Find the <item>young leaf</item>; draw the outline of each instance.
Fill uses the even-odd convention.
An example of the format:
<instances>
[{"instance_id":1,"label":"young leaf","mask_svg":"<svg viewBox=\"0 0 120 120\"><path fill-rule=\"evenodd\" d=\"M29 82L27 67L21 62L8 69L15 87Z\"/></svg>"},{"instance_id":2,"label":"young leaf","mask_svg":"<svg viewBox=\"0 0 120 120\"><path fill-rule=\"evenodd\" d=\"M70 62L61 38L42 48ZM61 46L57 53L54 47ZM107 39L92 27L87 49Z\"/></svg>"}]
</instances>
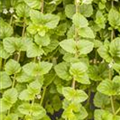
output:
<instances>
[{"instance_id":1,"label":"young leaf","mask_svg":"<svg viewBox=\"0 0 120 120\"><path fill-rule=\"evenodd\" d=\"M59 23L60 17L56 15L52 14L48 13L50 14L45 14L45 15L36 10L31 10L30 13L31 20L32 20L34 24L41 24L49 29L54 29L57 25Z\"/></svg>"},{"instance_id":2,"label":"young leaf","mask_svg":"<svg viewBox=\"0 0 120 120\"><path fill-rule=\"evenodd\" d=\"M0 19L0 39L5 39L3 38L10 37L13 33L13 28L6 22L2 19Z\"/></svg>"},{"instance_id":3,"label":"young leaf","mask_svg":"<svg viewBox=\"0 0 120 120\"><path fill-rule=\"evenodd\" d=\"M104 29L105 28L105 24L106 20L102 12L98 10L96 14L96 18L95 22L99 27Z\"/></svg>"},{"instance_id":4,"label":"young leaf","mask_svg":"<svg viewBox=\"0 0 120 120\"><path fill-rule=\"evenodd\" d=\"M16 61L12 59L8 59L10 60L5 64L5 70L8 75L10 75L15 74L20 72L21 68L20 64Z\"/></svg>"}]
</instances>

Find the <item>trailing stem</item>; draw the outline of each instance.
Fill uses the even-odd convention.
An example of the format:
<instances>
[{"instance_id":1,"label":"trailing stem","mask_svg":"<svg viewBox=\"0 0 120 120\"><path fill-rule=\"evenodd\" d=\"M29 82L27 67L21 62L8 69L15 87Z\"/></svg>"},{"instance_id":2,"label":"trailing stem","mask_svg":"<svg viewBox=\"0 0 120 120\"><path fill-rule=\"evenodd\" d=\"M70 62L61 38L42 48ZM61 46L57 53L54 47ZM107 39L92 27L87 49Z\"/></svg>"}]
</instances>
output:
<instances>
[{"instance_id":1,"label":"trailing stem","mask_svg":"<svg viewBox=\"0 0 120 120\"><path fill-rule=\"evenodd\" d=\"M42 96L40 101L40 105L44 104L43 103L43 102L45 95L46 91L46 87L44 87L43 90Z\"/></svg>"},{"instance_id":2,"label":"trailing stem","mask_svg":"<svg viewBox=\"0 0 120 120\"><path fill-rule=\"evenodd\" d=\"M79 0L75 0L76 12L77 13L79 13L79 7L80 1ZM79 37L78 33L78 29L79 28L75 27L75 41L77 42ZM74 77L72 83L72 88L76 89L75 88L75 86L76 82ZM78 58L77 47L76 50L75 57Z\"/></svg>"},{"instance_id":3,"label":"trailing stem","mask_svg":"<svg viewBox=\"0 0 120 120\"><path fill-rule=\"evenodd\" d=\"M43 14L44 10L44 0L42 0L41 11Z\"/></svg>"}]
</instances>

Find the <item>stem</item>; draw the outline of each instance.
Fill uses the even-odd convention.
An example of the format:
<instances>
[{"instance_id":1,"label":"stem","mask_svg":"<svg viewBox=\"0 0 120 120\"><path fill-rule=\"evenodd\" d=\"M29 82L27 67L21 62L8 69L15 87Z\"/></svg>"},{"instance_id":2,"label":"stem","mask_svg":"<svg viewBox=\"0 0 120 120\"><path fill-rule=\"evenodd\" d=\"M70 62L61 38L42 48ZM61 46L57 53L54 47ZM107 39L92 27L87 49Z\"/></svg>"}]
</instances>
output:
<instances>
[{"instance_id":1,"label":"stem","mask_svg":"<svg viewBox=\"0 0 120 120\"><path fill-rule=\"evenodd\" d=\"M112 28L111 35L111 42L114 38L114 30Z\"/></svg>"},{"instance_id":2,"label":"stem","mask_svg":"<svg viewBox=\"0 0 120 120\"><path fill-rule=\"evenodd\" d=\"M44 11L44 0L42 0L41 12L43 13Z\"/></svg>"},{"instance_id":3,"label":"stem","mask_svg":"<svg viewBox=\"0 0 120 120\"><path fill-rule=\"evenodd\" d=\"M72 83L72 88L76 89L75 88L75 84L76 82L74 77Z\"/></svg>"},{"instance_id":4,"label":"stem","mask_svg":"<svg viewBox=\"0 0 120 120\"><path fill-rule=\"evenodd\" d=\"M13 17L13 15L11 15L9 24L12 25Z\"/></svg>"},{"instance_id":5,"label":"stem","mask_svg":"<svg viewBox=\"0 0 120 120\"><path fill-rule=\"evenodd\" d=\"M43 103L43 102L45 95L46 91L46 87L44 87L43 90L42 97L41 98L40 105L44 104Z\"/></svg>"},{"instance_id":6,"label":"stem","mask_svg":"<svg viewBox=\"0 0 120 120\"><path fill-rule=\"evenodd\" d=\"M16 78L15 80L16 75L13 76L12 88L16 87L15 86Z\"/></svg>"},{"instance_id":7,"label":"stem","mask_svg":"<svg viewBox=\"0 0 120 120\"><path fill-rule=\"evenodd\" d=\"M112 0L111 2L111 6L113 9L114 5L114 1Z\"/></svg>"},{"instance_id":8,"label":"stem","mask_svg":"<svg viewBox=\"0 0 120 120\"><path fill-rule=\"evenodd\" d=\"M25 20L26 22L26 18L24 18L23 28L22 33L22 37L24 37L25 33L26 25Z\"/></svg>"},{"instance_id":9,"label":"stem","mask_svg":"<svg viewBox=\"0 0 120 120\"><path fill-rule=\"evenodd\" d=\"M115 113L116 116L120 111L120 108L119 107Z\"/></svg>"},{"instance_id":10,"label":"stem","mask_svg":"<svg viewBox=\"0 0 120 120\"><path fill-rule=\"evenodd\" d=\"M75 0L76 12L77 13L79 13L79 7L80 1L79 0ZM75 27L75 40L77 44L77 42L79 37L78 33L78 29L79 28ZM72 83L72 88L75 89L75 86L76 82L74 77ZM76 49L75 57L78 58L77 46Z\"/></svg>"},{"instance_id":11,"label":"stem","mask_svg":"<svg viewBox=\"0 0 120 120\"><path fill-rule=\"evenodd\" d=\"M19 62L21 54L19 53L21 52L18 52L17 61Z\"/></svg>"},{"instance_id":12,"label":"stem","mask_svg":"<svg viewBox=\"0 0 120 120\"><path fill-rule=\"evenodd\" d=\"M2 70L2 58L0 58L0 70Z\"/></svg>"},{"instance_id":13,"label":"stem","mask_svg":"<svg viewBox=\"0 0 120 120\"><path fill-rule=\"evenodd\" d=\"M115 114L115 110L114 103L113 96L110 97L112 110L113 114Z\"/></svg>"}]
</instances>

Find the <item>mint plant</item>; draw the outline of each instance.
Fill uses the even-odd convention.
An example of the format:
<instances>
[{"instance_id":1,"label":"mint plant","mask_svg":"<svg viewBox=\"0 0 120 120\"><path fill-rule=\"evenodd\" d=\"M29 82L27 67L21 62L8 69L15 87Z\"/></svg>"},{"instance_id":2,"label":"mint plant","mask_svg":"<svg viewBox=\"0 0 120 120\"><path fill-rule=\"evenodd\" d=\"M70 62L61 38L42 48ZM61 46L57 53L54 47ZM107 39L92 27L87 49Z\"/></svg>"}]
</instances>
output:
<instances>
[{"instance_id":1,"label":"mint plant","mask_svg":"<svg viewBox=\"0 0 120 120\"><path fill-rule=\"evenodd\" d=\"M120 47L120 11L119 7L120 1L118 0L44 0L1 0L0 3L0 73L0 120L94 120L120 120Z\"/></svg>"}]
</instances>

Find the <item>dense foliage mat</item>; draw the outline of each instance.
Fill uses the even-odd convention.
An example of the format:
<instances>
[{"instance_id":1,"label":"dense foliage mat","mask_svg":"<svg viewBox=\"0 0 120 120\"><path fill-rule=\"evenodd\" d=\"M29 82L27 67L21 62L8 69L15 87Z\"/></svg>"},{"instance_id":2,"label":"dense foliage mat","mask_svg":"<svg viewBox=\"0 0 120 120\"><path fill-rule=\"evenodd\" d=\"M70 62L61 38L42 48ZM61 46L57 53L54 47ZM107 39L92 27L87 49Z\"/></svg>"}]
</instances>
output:
<instances>
[{"instance_id":1,"label":"dense foliage mat","mask_svg":"<svg viewBox=\"0 0 120 120\"><path fill-rule=\"evenodd\" d=\"M120 0L1 0L0 3L0 120L120 120L120 33Z\"/></svg>"}]
</instances>

